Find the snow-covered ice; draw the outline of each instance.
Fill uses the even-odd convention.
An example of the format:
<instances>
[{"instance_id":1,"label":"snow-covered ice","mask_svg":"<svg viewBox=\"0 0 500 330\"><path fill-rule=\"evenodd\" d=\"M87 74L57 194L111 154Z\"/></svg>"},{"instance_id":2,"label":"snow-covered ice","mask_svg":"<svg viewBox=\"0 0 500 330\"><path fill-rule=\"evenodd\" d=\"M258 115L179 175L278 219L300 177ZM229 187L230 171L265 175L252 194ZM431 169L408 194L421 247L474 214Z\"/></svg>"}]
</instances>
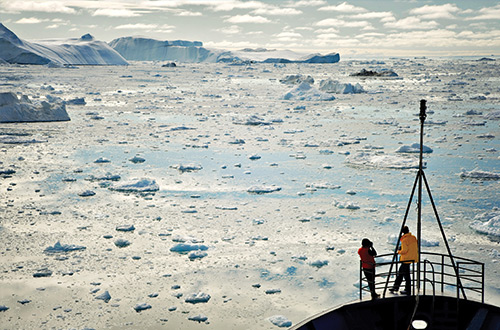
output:
<instances>
[{"instance_id":1,"label":"snow-covered ice","mask_svg":"<svg viewBox=\"0 0 500 330\"><path fill-rule=\"evenodd\" d=\"M132 62L127 66L81 66L73 68L0 64L0 92L14 93L23 103L26 95L32 104L64 104L70 121L0 124L0 305L10 308L1 312L2 326L9 329L54 328L156 328L160 326L176 329L277 329L269 318L281 314L293 325L314 314L358 298L359 259L357 251L364 236L373 241L379 255L393 252L416 174L419 154L395 152L398 148L409 149L419 141L418 102L425 97L428 108L423 144L434 150L424 154L425 173L454 255L485 262L486 302L499 303L498 220L499 198L498 169L500 141L497 137L500 116L496 104L500 96L495 70L498 62L478 62L470 59L410 58L365 61L351 60L325 65L282 63L178 63L177 67L162 67L163 62ZM424 190L422 222L423 251L446 253L429 199ZM279 79L300 75L314 80L310 87L335 99L324 103L320 98L284 100L282 96L298 85L283 84ZM341 84L362 85L364 93L321 92L320 81L330 79ZM398 79L349 76L363 69L380 72L384 67L398 73ZM410 207L407 224L416 234L415 200ZM152 307L136 314L134 306ZM78 196L85 191L95 192L94 196ZM454 79L467 85L447 84ZM463 101L447 101L456 96Z\"/></svg>"}]
</instances>

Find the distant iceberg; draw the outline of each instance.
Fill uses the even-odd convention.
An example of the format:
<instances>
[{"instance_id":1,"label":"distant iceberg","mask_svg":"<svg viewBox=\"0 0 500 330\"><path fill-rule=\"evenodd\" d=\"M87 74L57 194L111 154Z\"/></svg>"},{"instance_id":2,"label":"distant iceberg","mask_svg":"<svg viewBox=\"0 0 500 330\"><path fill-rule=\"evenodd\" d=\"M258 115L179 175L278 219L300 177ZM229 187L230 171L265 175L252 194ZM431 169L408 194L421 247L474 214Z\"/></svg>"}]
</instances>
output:
<instances>
[{"instance_id":1,"label":"distant iceberg","mask_svg":"<svg viewBox=\"0 0 500 330\"><path fill-rule=\"evenodd\" d=\"M128 63L124 58L104 42L95 40L89 33L80 38L43 40L35 42L30 42L19 39L13 32L0 23L0 59L8 63L15 64L29 64L58 66L63 65L127 65Z\"/></svg>"},{"instance_id":2,"label":"distant iceberg","mask_svg":"<svg viewBox=\"0 0 500 330\"><path fill-rule=\"evenodd\" d=\"M340 56L337 52L324 55L318 54L304 55L288 50L244 49L237 51L230 51L218 49L210 49L203 47L203 43L199 41L191 41L177 40L173 41L152 39L144 37L130 37L122 37L112 40L109 44L110 46L128 60L143 61L176 61L190 63L198 63L202 62L213 63L219 62L236 64L257 63L255 62L270 63L334 63L339 62Z\"/></svg>"},{"instance_id":3,"label":"distant iceberg","mask_svg":"<svg viewBox=\"0 0 500 330\"><path fill-rule=\"evenodd\" d=\"M322 92L317 89L313 87L308 83L304 81L299 85L291 90L283 96L283 100L291 100L314 101L331 101L336 99L333 95L323 92Z\"/></svg>"}]
</instances>

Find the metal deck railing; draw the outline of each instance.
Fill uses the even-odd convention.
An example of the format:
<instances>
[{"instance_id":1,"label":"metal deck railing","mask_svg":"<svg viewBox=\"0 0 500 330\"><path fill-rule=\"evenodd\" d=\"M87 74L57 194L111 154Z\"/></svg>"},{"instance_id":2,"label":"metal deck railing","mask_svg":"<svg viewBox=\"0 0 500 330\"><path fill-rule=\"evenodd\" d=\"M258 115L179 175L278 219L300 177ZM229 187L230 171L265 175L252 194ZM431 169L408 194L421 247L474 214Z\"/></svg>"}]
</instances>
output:
<instances>
[{"instance_id":1,"label":"metal deck railing","mask_svg":"<svg viewBox=\"0 0 500 330\"><path fill-rule=\"evenodd\" d=\"M476 299L484 303L484 263L461 257L453 256L458 272L455 271L449 255L429 252L421 252L422 261L420 264L422 275L420 281L420 288L421 294L426 295L428 286L430 286L434 297L438 291L442 294L454 295L458 298L468 299L469 294ZM387 290L393 286L396 277L400 262L395 262L396 272L389 273L392 261L383 261L394 256L391 254L384 254L376 257L376 264L375 287L377 292L382 294L382 297L386 298ZM362 271L362 262L359 269L360 278L359 295L361 301L363 298L363 292L370 292L367 280ZM411 268L412 288L413 295L416 295L417 281L415 274L417 266L415 262Z\"/></svg>"}]
</instances>

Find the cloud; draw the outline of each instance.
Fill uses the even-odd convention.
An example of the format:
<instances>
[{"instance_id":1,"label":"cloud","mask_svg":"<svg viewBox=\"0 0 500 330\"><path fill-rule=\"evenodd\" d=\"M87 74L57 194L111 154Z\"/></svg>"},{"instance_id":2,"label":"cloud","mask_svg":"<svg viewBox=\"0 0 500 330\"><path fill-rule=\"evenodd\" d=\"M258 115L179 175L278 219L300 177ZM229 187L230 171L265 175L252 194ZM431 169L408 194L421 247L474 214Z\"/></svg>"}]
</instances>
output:
<instances>
[{"instance_id":1,"label":"cloud","mask_svg":"<svg viewBox=\"0 0 500 330\"><path fill-rule=\"evenodd\" d=\"M327 4L327 2L323 0L301 0L293 2L293 1L288 4L288 6L293 7L310 7L319 6Z\"/></svg>"},{"instance_id":2,"label":"cloud","mask_svg":"<svg viewBox=\"0 0 500 330\"><path fill-rule=\"evenodd\" d=\"M455 4L448 3L443 5L428 5L410 10L410 14L415 15L422 19L456 19L453 13L457 13L461 11Z\"/></svg>"},{"instance_id":3,"label":"cloud","mask_svg":"<svg viewBox=\"0 0 500 330\"><path fill-rule=\"evenodd\" d=\"M39 19L35 17L32 17L28 18L22 18L15 22L13 23L22 24L37 24L43 22L44 20Z\"/></svg>"},{"instance_id":4,"label":"cloud","mask_svg":"<svg viewBox=\"0 0 500 330\"><path fill-rule=\"evenodd\" d=\"M2 8L2 11L9 12L23 12L27 11L56 13L75 14L76 10L75 9L65 5L62 1L40 1L26 0L20 1L4 0L0 0L0 8Z\"/></svg>"},{"instance_id":5,"label":"cloud","mask_svg":"<svg viewBox=\"0 0 500 330\"><path fill-rule=\"evenodd\" d=\"M393 18L394 16L392 12L368 12L364 13L356 14L349 17L352 19L378 19L385 20Z\"/></svg>"},{"instance_id":6,"label":"cloud","mask_svg":"<svg viewBox=\"0 0 500 330\"><path fill-rule=\"evenodd\" d=\"M140 30L156 30L154 31L161 30L165 30L170 31L174 29L175 27L173 26L165 25L149 24L138 23L134 24L127 24L116 26L115 29L119 29Z\"/></svg>"},{"instance_id":7,"label":"cloud","mask_svg":"<svg viewBox=\"0 0 500 330\"><path fill-rule=\"evenodd\" d=\"M274 35L276 37L280 39L293 40L295 40L299 38L303 38L301 34L296 32L285 31Z\"/></svg>"},{"instance_id":8,"label":"cloud","mask_svg":"<svg viewBox=\"0 0 500 330\"><path fill-rule=\"evenodd\" d=\"M403 19L384 23L384 27L390 28L408 30L427 30L436 28L439 24L434 21L422 21L416 17L410 16Z\"/></svg>"},{"instance_id":9,"label":"cloud","mask_svg":"<svg viewBox=\"0 0 500 330\"><path fill-rule=\"evenodd\" d=\"M236 25L233 25L229 27L226 27L219 29L214 30L225 34L232 35L236 34L240 34L242 31L240 27Z\"/></svg>"},{"instance_id":10,"label":"cloud","mask_svg":"<svg viewBox=\"0 0 500 330\"><path fill-rule=\"evenodd\" d=\"M179 11L176 15L178 16L187 17L195 17L202 16L204 15L200 12L194 12L185 10L180 12Z\"/></svg>"},{"instance_id":11,"label":"cloud","mask_svg":"<svg viewBox=\"0 0 500 330\"><path fill-rule=\"evenodd\" d=\"M500 5L497 5L493 7L486 7L479 10L479 15L472 17L466 19L469 20L500 20Z\"/></svg>"},{"instance_id":12,"label":"cloud","mask_svg":"<svg viewBox=\"0 0 500 330\"><path fill-rule=\"evenodd\" d=\"M332 11L346 13L360 13L367 12L367 9L348 4L347 2L344 2L340 4L335 6L328 6L319 8L318 10L323 11Z\"/></svg>"},{"instance_id":13,"label":"cloud","mask_svg":"<svg viewBox=\"0 0 500 330\"><path fill-rule=\"evenodd\" d=\"M99 16L118 17L135 17L140 16L142 15L138 13L127 9L120 9L105 8L101 9L97 9L92 15L93 16Z\"/></svg>"},{"instance_id":14,"label":"cloud","mask_svg":"<svg viewBox=\"0 0 500 330\"><path fill-rule=\"evenodd\" d=\"M289 16L290 15L298 15L302 14L302 11L292 8L269 7L268 7L264 7L266 8L260 8L253 11L252 10L252 14L261 15L269 15L274 16L285 15Z\"/></svg>"},{"instance_id":15,"label":"cloud","mask_svg":"<svg viewBox=\"0 0 500 330\"><path fill-rule=\"evenodd\" d=\"M318 22L314 24L315 26L326 27L339 27L337 28L346 27L354 27L366 29L373 29L373 26L367 21L348 21L337 19L332 18L328 19L325 19Z\"/></svg>"},{"instance_id":16,"label":"cloud","mask_svg":"<svg viewBox=\"0 0 500 330\"><path fill-rule=\"evenodd\" d=\"M320 34L333 33L337 33L339 32L338 29L331 27L330 28L324 29L319 29L314 32Z\"/></svg>"},{"instance_id":17,"label":"cloud","mask_svg":"<svg viewBox=\"0 0 500 330\"><path fill-rule=\"evenodd\" d=\"M201 1L199 2L195 1L191 4L201 4L205 5L209 7L214 11L231 11L235 9L255 9L264 8L268 6L267 4L257 1L241 1L235 0L221 1L207 0L205 1Z\"/></svg>"},{"instance_id":18,"label":"cloud","mask_svg":"<svg viewBox=\"0 0 500 330\"><path fill-rule=\"evenodd\" d=\"M225 41L217 42L208 41L210 42L204 42L205 46L210 48L231 49L235 50L233 49L253 48L257 48L263 46L259 44L246 41L238 41L236 42L224 40Z\"/></svg>"},{"instance_id":19,"label":"cloud","mask_svg":"<svg viewBox=\"0 0 500 330\"><path fill-rule=\"evenodd\" d=\"M264 23L268 23L272 22L270 20L266 18L261 16L243 15L237 15L224 20L227 22L235 24L242 23L260 23L258 24Z\"/></svg>"}]
</instances>

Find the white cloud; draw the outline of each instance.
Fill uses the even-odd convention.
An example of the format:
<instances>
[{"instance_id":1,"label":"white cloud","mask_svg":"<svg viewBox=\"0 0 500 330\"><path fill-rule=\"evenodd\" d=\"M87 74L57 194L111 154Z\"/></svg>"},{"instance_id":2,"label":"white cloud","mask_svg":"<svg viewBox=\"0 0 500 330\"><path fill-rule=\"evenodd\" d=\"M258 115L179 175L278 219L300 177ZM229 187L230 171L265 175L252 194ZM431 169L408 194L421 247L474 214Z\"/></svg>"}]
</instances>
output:
<instances>
[{"instance_id":1,"label":"white cloud","mask_svg":"<svg viewBox=\"0 0 500 330\"><path fill-rule=\"evenodd\" d=\"M0 0L0 5L1 11L10 12L21 12L28 11L39 12L58 13L75 14L76 10L75 9L65 5L62 1L40 1L26 0L20 1L4 0Z\"/></svg>"},{"instance_id":2,"label":"white cloud","mask_svg":"<svg viewBox=\"0 0 500 330\"><path fill-rule=\"evenodd\" d=\"M486 7L479 10L479 15L472 17L466 19L471 20L500 20L500 5L497 5L493 7Z\"/></svg>"},{"instance_id":3,"label":"white cloud","mask_svg":"<svg viewBox=\"0 0 500 330\"><path fill-rule=\"evenodd\" d=\"M230 34L228 35L235 34L240 34L242 31L240 27L236 25L233 25L229 27L225 27L220 29L216 29L216 31L226 34Z\"/></svg>"},{"instance_id":4,"label":"white cloud","mask_svg":"<svg viewBox=\"0 0 500 330\"><path fill-rule=\"evenodd\" d=\"M138 13L127 9L118 9L108 8L104 8L102 9L98 9L91 15L95 16L99 16L118 17L135 17L140 16L142 15Z\"/></svg>"},{"instance_id":5,"label":"white cloud","mask_svg":"<svg viewBox=\"0 0 500 330\"><path fill-rule=\"evenodd\" d=\"M273 15L277 16L281 15L285 16L285 15L289 16L290 15L298 15L302 14L302 11L292 8L287 8L271 7L267 7L265 8L260 8L253 11L252 10L252 14L261 15Z\"/></svg>"},{"instance_id":6,"label":"white cloud","mask_svg":"<svg viewBox=\"0 0 500 330\"><path fill-rule=\"evenodd\" d=\"M337 19L331 18L329 19L325 19L315 23L315 26L334 27L339 27L337 28L346 27L354 27L366 29L371 29L374 27L367 21L348 21Z\"/></svg>"},{"instance_id":7,"label":"white cloud","mask_svg":"<svg viewBox=\"0 0 500 330\"><path fill-rule=\"evenodd\" d=\"M332 11L346 13L362 13L367 11L368 10L362 7L358 7L347 3L348 2L344 2L340 4L335 6L328 6L319 8L318 10L323 11Z\"/></svg>"},{"instance_id":8,"label":"white cloud","mask_svg":"<svg viewBox=\"0 0 500 330\"><path fill-rule=\"evenodd\" d=\"M300 33L285 31L274 35L276 37L281 38L294 39L298 38L302 38L302 36Z\"/></svg>"},{"instance_id":9,"label":"white cloud","mask_svg":"<svg viewBox=\"0 0 500 330\"><path fill-rule=\"evenodd\" d=\"M327 2L323 0L298 0L300 1L290 2L288 5L291 7L310 7L319 6L327 4Z\"/></svg>"},{"instance_id":10,"label":"white cloud","mask_svg":"<svg viewBox=\"0 0 500 330\"><path fill-rule=\"evenodd\" d=\"M209 0L202 2L196 4L202 4L208 6L215 11L231 11L235 9L255 9L264 8L268 6L267 4L257 1L240 1L236 0L220 1Z\"/></svg>"},{"instance_id":11,"label":"white cloud","mask_svg":"<svg viewBox=\"0 0 500 330\"><path fill-rule=\"evenodd\" d=\"M392 22L388 22L384 23L384 27L390 28L408 30L427 30L436 28L439 24L434 21L422 21L416 17L410 16L403 19Z\"/></svg>"},{"instance_id":12,"label":"white cloud","mask_svg":"<svg viewBox=\"0 0 500 330\"><path fill-rule=\"evenodd\" d=\"M326 29L321 29L315 30L315 33L323 34L324 33L337 33L339 32L338 29L331 27Z\"/></svg>"},{"instance_id":13,"label":"white cloud","mask_svg":"<svg viewBox=\"0 0 500 330\"><path fill-rule=\"evenodd\" d=\"M178 16L189 17L195 17L202 16L204 15L200 12L194 12L185 10L180 12L179 11L176 15Z\"/></svg>"},{"instance_id":14,"label":"white cloud","mask_svg":"<svg viewBox=\"0 0 500 330\"><path fill-rule=\"evenodd\" d=\"M394 17L392 12L366 12L368 13L363 13L357 14L350 16L350 18L355 19L381 19L381 20L390 18L389 19Z\"/></svg>"},{"instance_id":15,"label":"white cloud","mask_svg":"<svg viewBox=\"0 0 500 330\"><path fill-rule=\"evenodd\" d=\"M32 17L28 18L22 18L15 22L13 23L22 24L37 24L43 22L44 20L39 19L35 17Z\"/></svg>"},{"instance_id":16,"label":"white cloud","mask_svg":"<svg viewBox=\"0 0 500 330\"><path fill-rule=\"evenodd\" d=\"M266 18L261 16L243 15L237 15L224 20L230 23L236 24L241 23L268 23L272 22L270 20Z\"/></svg>"},{"instance_id":17,"label":"white cloud","mask_svg":"<svg viewBox=\"0 0 500 330\"><path fill-rule=\"evenodd\" d=\"M233 49L252 48L257 48L262 46L259 44L254 43L245 41L238 41L236 42L224 40L225 41L217 42L208 41L210 42L204 42L204 46L208 47L224 49Z\"/></svg>"},{"instance_id":18,"label":"white cloud","mask_svg":"<svg viewBox=\"0 0 500 330\"><path fill-rule=\"evenodd\" d=\"M59 27L61 25L57 24L53 24L46 27L48 29L55 29Z\"/></svg>"},{"instance_id":19,"label":"white cloud","mask_svg":"<svg viewBox=\"0 0 500 330\"><path fill-rule=\"evenodd\" d=\"M166 31L170 31L176 27L168 25L147 24L139 23L135 23L137 24L127 24L116 26L115 29L119 29L140 30L154 30L156 31L161 30Z\"/></svg>"},{"instance_id":20,"label":"white cloud","mask_svg":"<svg viewBox=\"0 0 500 330\"><path fill-rule=\"evenodd\" d=\"M442 18L447 19L456 19L453 13L457 13L461 11L455 4L448 3L443 5L427 5L417 8L410 10L410 14L416 15L420 18L425 19L438 19Z\"/></svg>"}]
</instances>

